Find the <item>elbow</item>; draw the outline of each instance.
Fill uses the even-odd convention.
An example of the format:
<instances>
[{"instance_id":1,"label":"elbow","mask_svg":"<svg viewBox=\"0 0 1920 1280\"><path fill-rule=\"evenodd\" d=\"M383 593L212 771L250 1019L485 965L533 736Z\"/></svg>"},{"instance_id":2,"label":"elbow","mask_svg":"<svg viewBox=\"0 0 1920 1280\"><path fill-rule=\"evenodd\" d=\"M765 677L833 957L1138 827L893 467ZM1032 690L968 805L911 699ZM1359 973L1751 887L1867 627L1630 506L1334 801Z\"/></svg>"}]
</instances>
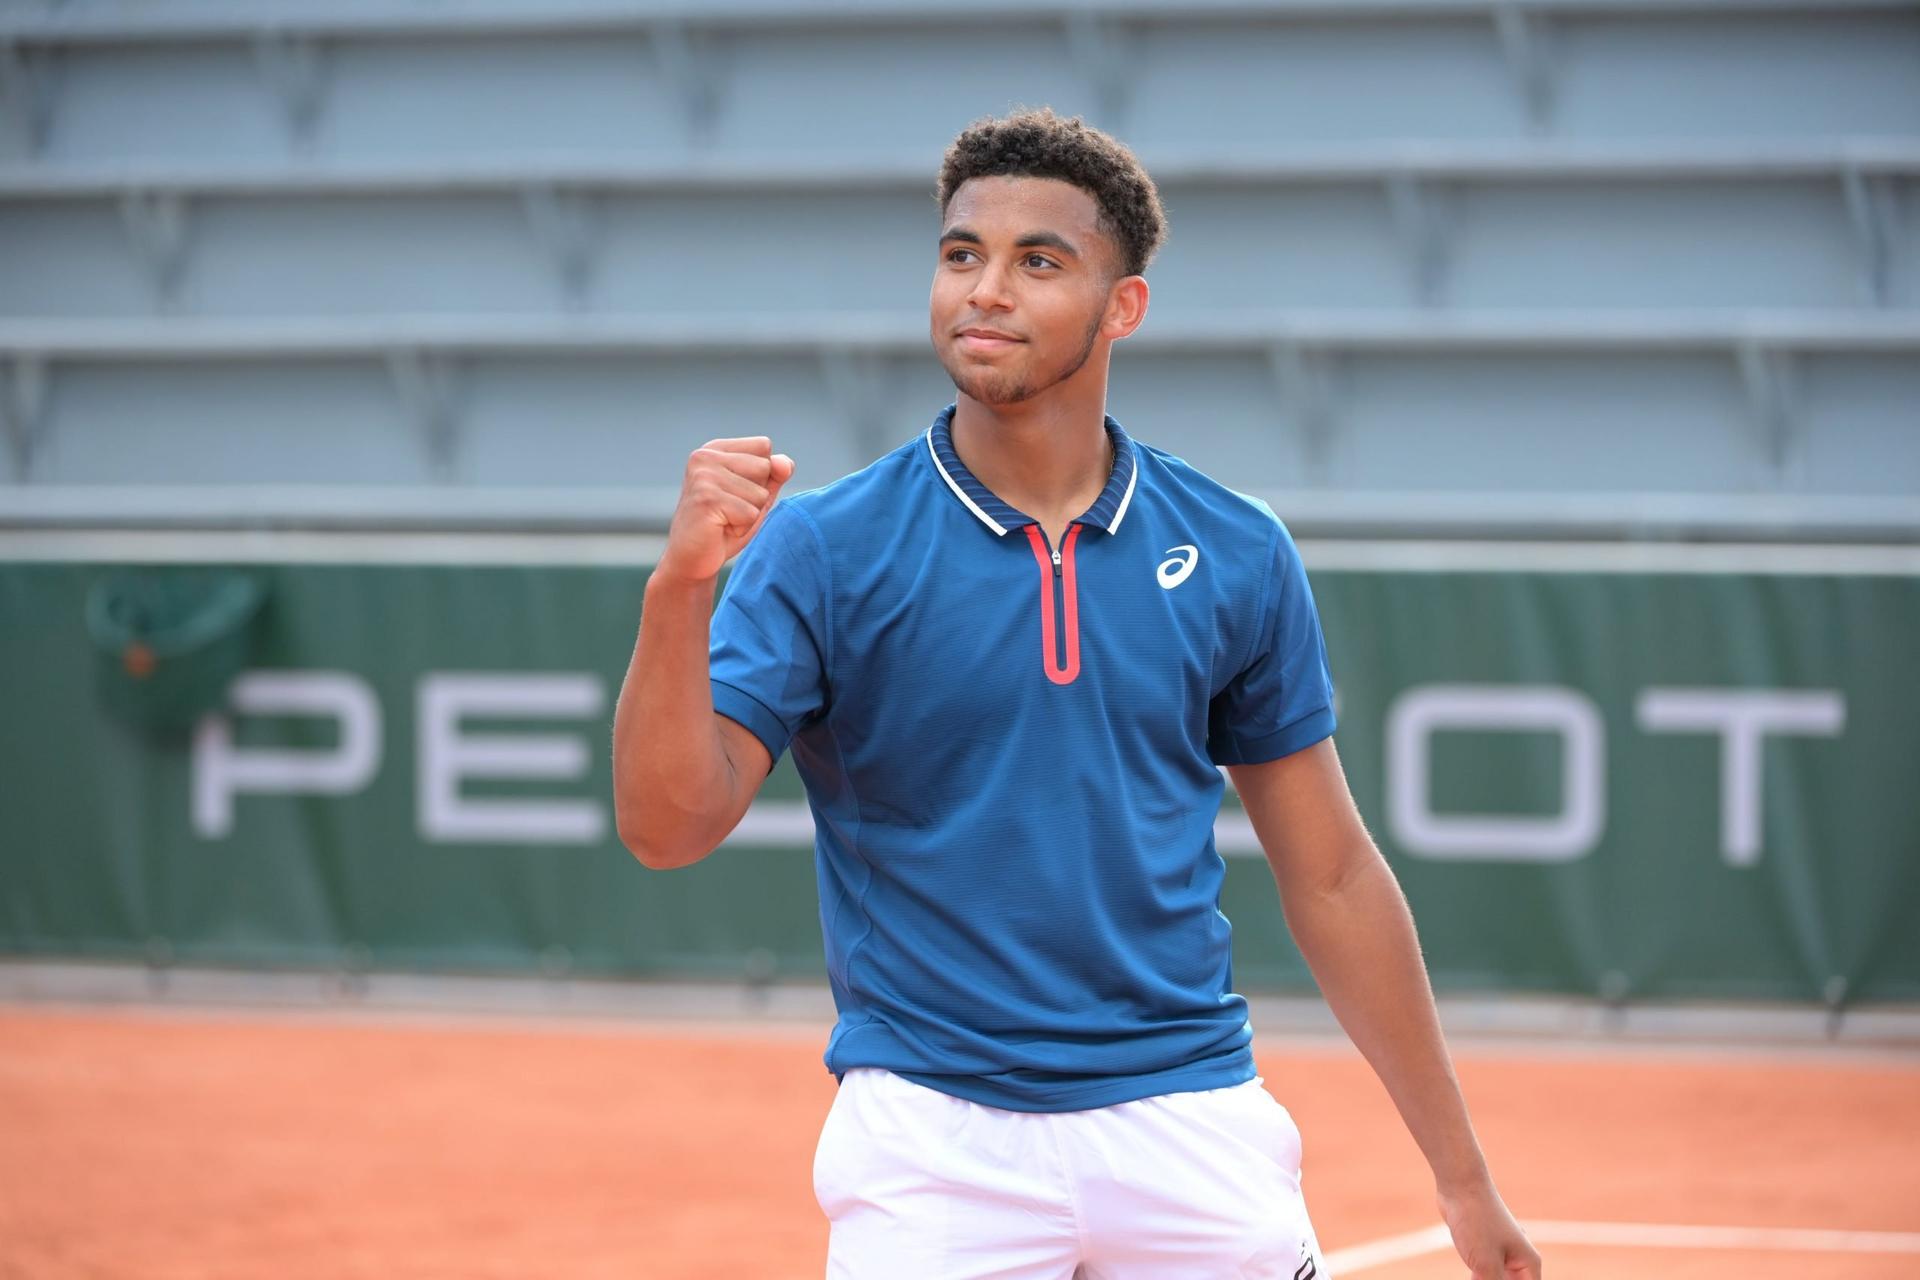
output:
<instances>
[{"instance_id":1,"label":"elbow","mask_svg":"<svg viewBox=\"0 0 1920 1280\"><path fill-rule=\"evenodd\" d=\"M650 830L636 818L623 810L616 815L616 829L621 843L643 867L656 870L667 870L684 864L683 860L676 856L676 851L655 832Z\"/></svg>"},{"instance_id":2,"label":"elbow","mask_svg":"<svg viewBox=\"0 0 1920 1280\"><path fill-rule=\"evenodd\" d=\"M1382 855L1368 838L1347 843L1336 856L1316 859L1297 867L1288 859L1270 859L1276 880L1284 897L1301 902L1341 902L1356 892L1364 892L1384 881L1397 885L1397 880Z\"/></svg>"},{"instance_id":3,"label":"elbow","mask_svg":"<svg viewBox=\"0 0 1920 1280\"><path fill-rule=\"evenodd\" d=\"M641 865L652 870L671 870L689 865L702 859L708 851L688 852L662 846L655 842L638 839L621 834L622 843Z\"/></svg>"},{"instance_id":4,"label":"elbow","mask_svg":"<svg viewBox=\"0 0 1920 1280\"><path fill-rule=\"evenodd\" d=\"M629 811L623 810L616 816L616 828L621 844L644 866L653 870L669 870L687 866L699 861L712 851L712 845L702 846L698 842L670 838L641 821Z\"/></svg>"},{"instance_id":5,"label":"elbow","mask_svg":"<svg viewBox=\"0 0 1920 1280\"><path fill-rule=\"evenodd\" d=\"M1320 890L1323 896L1338 898L1360 889L1374 887L1383 883L1392 884L1397 888L1397 880L1384 857L1370 839L1353 842L1349 849L1348 856L1340 862Z\"/></svg>"},{"instance_id":6,"label":"elbow","mask_svg":"<svg viewBox=\"0 0 1920 1280\"><path fill-rule=\"evenodd\" d=\"M619 836L623 845L643 867L655 870L669 869L675 864L657 851L653 845L622 830Z\"/></svg>"},{"instance_id":7,"label":"elbow","mask_svg":"<svg viewBox=\"0 0 1920 1280\"><path fill-rule=\"evenodd\" d=\"M655 870L668 870L690 865L708 856L723 840L728 829L720 825L718 798L699 795L697 790L678 780L646 780L616 772L613 798L616 830L622 843L642 865Z\"/></svg>"}]
</instances>

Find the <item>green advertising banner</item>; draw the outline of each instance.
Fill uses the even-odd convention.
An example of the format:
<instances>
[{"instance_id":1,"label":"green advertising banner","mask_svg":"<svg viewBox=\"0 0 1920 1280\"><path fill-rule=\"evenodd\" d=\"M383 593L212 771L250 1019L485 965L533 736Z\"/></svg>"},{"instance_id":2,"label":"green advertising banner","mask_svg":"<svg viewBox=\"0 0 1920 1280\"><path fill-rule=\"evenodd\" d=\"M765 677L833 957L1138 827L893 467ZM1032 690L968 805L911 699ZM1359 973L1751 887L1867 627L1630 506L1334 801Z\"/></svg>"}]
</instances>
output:
<instances>
[{"instance_id":1,"label":"green advertising banner","mask_svg":"<svg viewBox=\"0 0 1920 1280\"><path fill-rule=\"evenodd\" d=\"M633 645L646 568L631 564L253 563L138 565L49 558L0 564L0 950L15 954L278 967L754 977L822 975L810 814L788 757L727 845L691 869L651 872L621 847L612 825L610 742L614 704ZM1303 544L1339 690L1337 745L1365 820L1409 894L1436 987L1651 997L1765 997L1847 1004L1920 998L1920 573L1907 563L1776 572L1629 556L1594 565L1554 552L1472 567ZM1230 792L1217 829L1242 990L1310 989L1257 841Z\"/></svg>"}]
</instances>

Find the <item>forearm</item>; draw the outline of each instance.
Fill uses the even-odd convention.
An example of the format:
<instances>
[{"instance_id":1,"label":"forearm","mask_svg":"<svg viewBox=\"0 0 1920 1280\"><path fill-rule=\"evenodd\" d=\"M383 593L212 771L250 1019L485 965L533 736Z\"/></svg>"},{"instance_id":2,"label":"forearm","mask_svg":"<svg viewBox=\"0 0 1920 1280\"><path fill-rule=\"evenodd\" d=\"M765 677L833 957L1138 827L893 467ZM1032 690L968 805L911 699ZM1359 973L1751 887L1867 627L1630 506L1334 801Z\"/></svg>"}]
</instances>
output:
<instances>
[{"instance_id":1,"label":"forearm","mask_svg":"<svg viewBox=\"0 0 1920 1280\"><path fill-rule=\"evenodd\" d=\"M1393 872L1371 844L1336 888L1322 890L1303 888L1282 895L1283 910L1291 933L1336 1018L1378 1075L1443 1189L1485 1181L1488 1174L1442 1034L1410 909Z\"/></svg>"},{"instance_id":2,"label":"forearm","mask_svg":"<svg viewBox=\"0 0 1920 1280\"><path fill-rule=\"evenodd\" d=\"M712 701L708 655L714 581L686 579L656 571L646 585L638 636L616 708L613 741L613 769L617 825L622 842L648 865L661 868L686 865L709 853L715 820L734 788L733 768L717 725Z\"/></svg>"}]
</instances>

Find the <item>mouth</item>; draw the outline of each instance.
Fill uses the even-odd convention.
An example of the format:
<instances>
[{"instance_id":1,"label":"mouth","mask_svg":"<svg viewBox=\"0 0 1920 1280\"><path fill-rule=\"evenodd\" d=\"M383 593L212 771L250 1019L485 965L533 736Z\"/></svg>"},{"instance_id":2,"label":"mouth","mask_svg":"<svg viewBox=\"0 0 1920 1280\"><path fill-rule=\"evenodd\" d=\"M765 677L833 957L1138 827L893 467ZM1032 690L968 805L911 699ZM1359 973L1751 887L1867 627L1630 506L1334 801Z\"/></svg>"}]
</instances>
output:
<instances>
[{"instance_id":1,"label":"mouth","mask_svg":"<svg viewBox=\"0 0 1920 1280\"><path fill-rule=\"evenodd\" d=\"M968 349L982 352L999 351L1021 344L1024 340L993 331L981 329L968 329L960 332L957 338L959 344Z\"/></svg>"}]
</instances>

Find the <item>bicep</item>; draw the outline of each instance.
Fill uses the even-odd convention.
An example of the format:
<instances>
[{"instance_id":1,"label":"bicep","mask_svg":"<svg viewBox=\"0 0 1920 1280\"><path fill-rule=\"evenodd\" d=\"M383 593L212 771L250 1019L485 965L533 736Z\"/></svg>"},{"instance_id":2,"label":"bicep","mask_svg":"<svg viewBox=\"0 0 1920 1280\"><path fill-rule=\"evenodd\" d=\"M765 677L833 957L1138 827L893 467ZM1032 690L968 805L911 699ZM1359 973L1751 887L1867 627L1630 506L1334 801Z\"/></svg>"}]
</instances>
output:
<instances>
[{"instance_id":1,"label":"bicep","mask_svg":"<svg viewBox=\"0 0 1920 1280\"><path fill-rule=\"evenodd\" d=\"M1273 760L1252 764L1231 764L1226 767L1273 870L1284 900L1291 892L1325 893L1333 891L1361 863L1378 856L1351 793L1331 735L1306 747Z\"/></svg>"}]
</instances>

